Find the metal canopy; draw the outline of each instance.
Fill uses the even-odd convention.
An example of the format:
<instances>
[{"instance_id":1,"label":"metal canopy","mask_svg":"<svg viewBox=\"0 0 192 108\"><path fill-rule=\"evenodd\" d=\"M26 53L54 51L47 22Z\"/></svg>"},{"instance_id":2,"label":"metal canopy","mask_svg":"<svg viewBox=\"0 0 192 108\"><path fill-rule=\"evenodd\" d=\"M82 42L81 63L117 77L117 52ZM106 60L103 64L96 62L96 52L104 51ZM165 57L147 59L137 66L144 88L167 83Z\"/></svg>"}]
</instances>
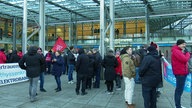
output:
<instances>
[{"instance_id":1,"label":"metal canopy","mask_svg":"<svg viewBox=\"0 0 192 108\"><path fill-rule=\"evenodd\" d=\"M116 15L115 18L116 20L121 19L127 19L130 17L144 17L145 15L145 5L148 4L149 12L150 15L167 15L171 14L175 15L184 13L188 13L191 14L192 8L192 0L114 0L114 6ZM70 22L70 15L72 12L72 20L75 21L93 21L97 20L98 21L100 17L100 0L45 0L45 14L48 20L47 19L46 23L51 23ZM23 0L1 0L0 3L0 17L9 17L10 19L13 17L22 18L23 16ZM39 0L28 0L28 12L30 12L32 16L38 20L39 8ZM106 5L104 6L109 7L109 1L111 0L104 0ZM28 16L29 21L34 19L30 16ZM159 19L159 17L156 18ZM163 20L158 20L161 21Z\"/></svg>"}]
</instances>

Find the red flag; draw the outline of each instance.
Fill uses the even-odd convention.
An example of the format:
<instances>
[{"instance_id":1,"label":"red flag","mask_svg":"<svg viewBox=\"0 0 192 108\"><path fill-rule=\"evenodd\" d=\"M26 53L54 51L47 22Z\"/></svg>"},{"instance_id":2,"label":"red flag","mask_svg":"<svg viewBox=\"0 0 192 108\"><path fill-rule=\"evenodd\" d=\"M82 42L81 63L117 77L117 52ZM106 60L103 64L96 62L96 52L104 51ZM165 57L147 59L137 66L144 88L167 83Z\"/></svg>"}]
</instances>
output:
<instances>
[{"instance_id":1,"label":"red flag","mask_svg":"<svg viewBox=\"0 0 192 108\"><path fill-rule=\"evenodd\" d=\"M54 52L59 51L63 51L66 47L67 49L67 46L63 40L61 39L63 38L58 37L58 38L54 45L52 49Z\"/></svg>"}]
</instances>

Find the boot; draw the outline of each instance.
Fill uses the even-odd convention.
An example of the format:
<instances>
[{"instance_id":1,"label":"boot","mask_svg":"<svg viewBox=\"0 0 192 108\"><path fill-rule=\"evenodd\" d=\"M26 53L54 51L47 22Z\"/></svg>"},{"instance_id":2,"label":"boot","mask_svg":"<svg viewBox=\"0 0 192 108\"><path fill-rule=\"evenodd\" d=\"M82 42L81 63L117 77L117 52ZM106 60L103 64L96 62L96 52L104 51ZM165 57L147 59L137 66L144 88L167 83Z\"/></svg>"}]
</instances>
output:
<instances>
[{"instance_id":1,"label":"boot","mask_svg":"<svg viewBox=\"0 0 192 108\"><path fill-rule=\"evenodd\" d=\"M128 104L128 108L135 108L135 104Z\"/></svg>"}]
</instances>

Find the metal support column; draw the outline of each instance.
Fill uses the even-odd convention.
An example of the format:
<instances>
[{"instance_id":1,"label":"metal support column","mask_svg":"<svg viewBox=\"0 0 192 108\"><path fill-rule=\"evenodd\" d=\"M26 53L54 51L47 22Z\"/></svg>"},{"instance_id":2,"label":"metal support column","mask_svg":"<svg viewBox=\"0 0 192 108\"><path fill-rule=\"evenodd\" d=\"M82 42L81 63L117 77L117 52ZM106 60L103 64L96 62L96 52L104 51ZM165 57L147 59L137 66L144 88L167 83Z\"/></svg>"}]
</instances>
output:
<instances>
[{"instance_id":1,"label":"metal support column","mask_svg":"<svg viewBox=\"0 0 192 108\"><path fill-rule=\"evenodd\" d=\"M135 40L135 36L137 35L138 37L138 21L136 17L135 22L135 33L133 39L134 42ZM136 39L137 39L137 38L136 37Z\"/></svg>"},{"instance_id":2,"label":"metal support column","mask_svg":"<svg viewBox=\"0 0 192 108\"><path fill-rule=\"evenodd\" d=\"M126 21L123 21L123 36L127 35L126 34L126 27L127 29L126 25ZM118 36L118 38L119 38L119 37Z\"/></svg>"},{"instance_id":3,"label":"metal support column","mask_svg":"<svg viewBox=\"0 0 192 108\"><path fill-rule=\"evenodd\" d=\"M84 32L84 23L82 23L82 34L81 41L83 45L84 43L84 38L83 40Z\"/></svg>"},{"instance_id":4,"label":"metal support column","mask_svg":"<svg viewBox=\"0 0 192 108\"><path fill-rule=\"evenodd\" d=\"M45 0L40 0L39 11L40 11L39 16L40 31L39 32L39 47L42 48L43 53L45 49L45 9L44 11L45 7Z\"/></svg>"},{"instance_id":5,"label":"metal support column","mask_svg":"<svg viewBox=\"0 0 192 108\"><path fill-rule=\"evenodd\" d=\"M8 37L8 19L5 19L5 21L4 32L4 36L7 37Z\"/></svg>"},{"instance_id":6,"label":"metal support column","mask_svg":"<svg viewBox=\"0 0 192 108\"><path fill-rule=\"evenodd\" d=\"M149 15L148 4L146 4L145 7L145 42L146 44L150 42L150 37L149 34L150 36L149 31Z\"/></svg>"},{"instance_id":7,"label":"metal support column","mask_svg":"<svg viewBox=\"0 0 192 108\"><path fill-rule=\"evenodd\" d=\"M104 23L105 25L105 20L104 15L105 17L104 13L105 9L104 8L104 0L100 0L100 52L103 59L104 55L104 42L105 32Z\"/></svg>"},{"instance_id":8,"label":"metal support column","mask_svg":"<svg viewBox=\"0 0 192 108\"><path fill-rule=\"evenodd\" d=\"M69 28L69 46L72 46L72 13L70 13L70 17Z\"/></svg>"},{"instance_id":9,"label":"metal support column","mask_svg":"<svg viewBox=\"0 0 192 108\"><path fill-rule=\"evenodd\" d=\"M13 31L13 50L16 50L16 37L17 33L16 28L16 17L14 17L13 20L12 33Z\"/></svg>"},{"instance_id":10,"label":"metal support column","mask_svg":"<svg viewBox=\"0 0 192 108\"><path fill-rule=\"evenodd\" d=\"M23 27L22 40L22 52L25 53L26 53L27 49L27 0L24 0L23 7Z\"/></svg>"},{"instance_id":11,"label":"metal support column","mask_svg":"<svg viewBox=\"0 0 192 108\"><path fill-rule=\"evenodd\" d=\"M114 50L114 22L115 24L114 15L114 0L110 0L110 17L111 21L110 32L110 49Z\"/></svg>"}]
</instances>

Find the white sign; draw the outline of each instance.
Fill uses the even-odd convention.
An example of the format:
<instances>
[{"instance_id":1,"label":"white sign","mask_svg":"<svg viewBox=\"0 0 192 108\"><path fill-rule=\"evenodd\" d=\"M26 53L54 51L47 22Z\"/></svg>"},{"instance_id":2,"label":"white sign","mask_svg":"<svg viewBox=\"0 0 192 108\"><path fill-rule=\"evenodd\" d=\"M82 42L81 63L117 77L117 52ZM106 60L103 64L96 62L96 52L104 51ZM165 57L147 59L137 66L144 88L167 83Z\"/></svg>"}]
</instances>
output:
<instances>
[{"instance_id":1,"label":"white sign","mask_svg":"<svg viewBox=\"0 0 192 108\"><path fill-rule=\"evenodd\" d=\"M16 83L26 81L29 79L26 77L26 71L21 69L18 64L19 63L7 63L5 64L0 64L0 86L5 85Z\"/></svg>"}]
</instances>

